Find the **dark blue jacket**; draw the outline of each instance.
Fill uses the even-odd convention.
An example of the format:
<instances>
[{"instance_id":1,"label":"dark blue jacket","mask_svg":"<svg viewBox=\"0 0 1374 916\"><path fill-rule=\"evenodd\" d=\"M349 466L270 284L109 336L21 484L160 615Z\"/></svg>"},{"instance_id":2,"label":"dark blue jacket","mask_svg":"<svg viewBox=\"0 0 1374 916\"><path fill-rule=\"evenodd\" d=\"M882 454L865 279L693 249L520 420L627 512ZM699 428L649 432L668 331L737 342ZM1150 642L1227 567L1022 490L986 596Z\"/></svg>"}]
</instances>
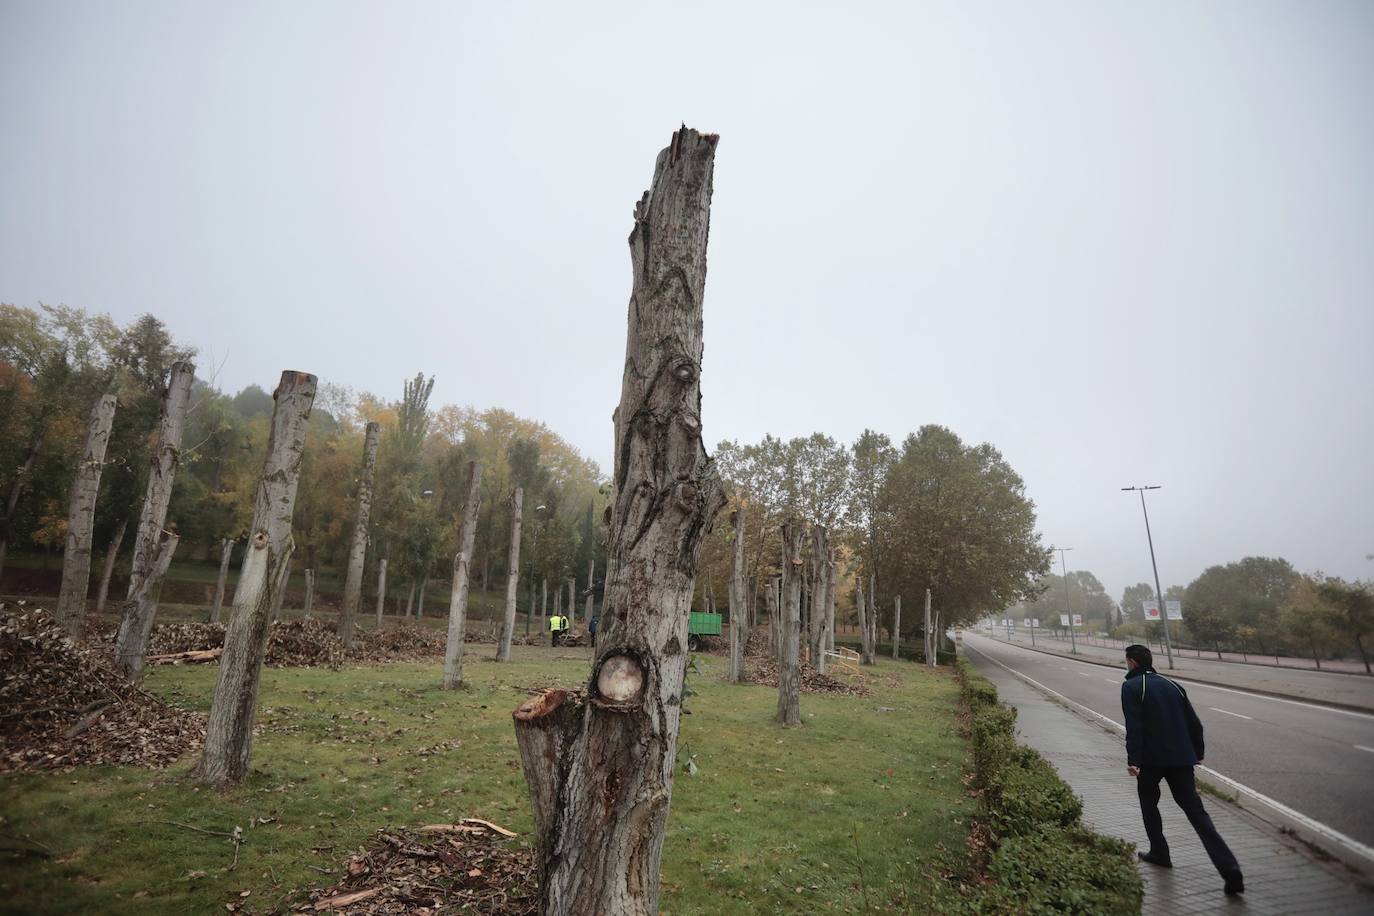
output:
<instances>
[{"instance_id":1,"label":"dark blue jacket","mask_svg":"<svg viewBox=\"0 0 1374 916\"><path fill-rule=\"evenodd\" d=\"M1121 692L1122 707L1126 728L1128 765L1172 767L1192 766L1204 759L1203 727L1184 691L1179 685L1149 669L1138 668L1127 673Z\"/></svg>"}]
</instances>

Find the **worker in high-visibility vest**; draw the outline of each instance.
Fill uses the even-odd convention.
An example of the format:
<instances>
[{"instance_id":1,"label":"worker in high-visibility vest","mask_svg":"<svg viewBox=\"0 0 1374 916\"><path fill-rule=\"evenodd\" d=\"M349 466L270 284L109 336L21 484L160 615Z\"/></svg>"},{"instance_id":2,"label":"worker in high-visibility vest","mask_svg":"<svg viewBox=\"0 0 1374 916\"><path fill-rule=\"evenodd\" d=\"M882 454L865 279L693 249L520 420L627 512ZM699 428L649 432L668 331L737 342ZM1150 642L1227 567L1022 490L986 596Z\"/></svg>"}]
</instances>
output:
<instances>
[{"instance_id":1,"label":"worker in high-visibility vest","mask_svg":"<svg viewBox=\"0 0 1374 916\"><path fill-rule=\"evenodd\" d=\"M563 619L560 615L555 614L549 618L550 640L551 647L558 644L559 637L564 626Z\"/></svg>"}]
</instances>

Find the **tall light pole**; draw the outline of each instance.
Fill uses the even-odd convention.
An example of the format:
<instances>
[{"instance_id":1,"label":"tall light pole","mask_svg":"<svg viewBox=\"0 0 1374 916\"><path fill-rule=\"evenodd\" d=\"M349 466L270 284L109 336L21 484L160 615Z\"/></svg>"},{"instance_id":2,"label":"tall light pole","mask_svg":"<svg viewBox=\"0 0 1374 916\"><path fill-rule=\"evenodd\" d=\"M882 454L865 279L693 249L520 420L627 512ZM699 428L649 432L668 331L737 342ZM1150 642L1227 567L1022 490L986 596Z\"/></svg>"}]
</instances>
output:
<instances>
[{"instance_id":1,"label":"tall light pole","mask_svg":"<svg viewBox=\"0 0 1374 916\"><path fill-rule=\"evenodd\" d=\"M1124 491L1139 491L1146 528L1156 588L1158 606L1161 612L1164 628L1166 653L1169 668L1174 669L1172 657L1167 608L1163 596L1159 578L1145 500L1145 491L1161 489L1160 485L1149 485L1120 488Z\"/></svg>"},{"instance_id":2,"label":"tall light pole","mask_svg":"<svg viewBox=\"0 0 1374 916\"><path fill-rule=\"evenodd\" d=\"M1065 553L1074 548L1063 548L1055 547L1051 549L1059 551L1061 555L1061 571L1065 589L1066 599L1066 606L1068 610L1069 627L1071 636L1071 652L1076 655L1076 641L1074 630L1069 586L1066 569Z\"/></svg>"}]
</instances>

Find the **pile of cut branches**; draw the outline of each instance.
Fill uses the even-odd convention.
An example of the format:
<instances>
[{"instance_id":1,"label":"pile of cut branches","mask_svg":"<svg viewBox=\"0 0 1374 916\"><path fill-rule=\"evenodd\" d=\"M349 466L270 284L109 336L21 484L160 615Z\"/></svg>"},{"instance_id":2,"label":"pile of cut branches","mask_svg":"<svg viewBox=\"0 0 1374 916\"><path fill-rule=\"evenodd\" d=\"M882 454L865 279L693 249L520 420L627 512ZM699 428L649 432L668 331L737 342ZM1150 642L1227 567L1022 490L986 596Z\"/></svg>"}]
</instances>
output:
<instances>
[{"instance_id":1,"label":"pile of cut branches","mask_svg":"<svg viewBox=\"0 0 1374 916\"><path fill-rule=\"evenodd\" d=\"M446 634L442 630L402 623L396 627L370 630L363 632L350 655L364 661L420 660L443 655L446 642Z\"/></svg>"},{"instance_id":2,"label":"pile of cut branches","mask_svg":"<svg viewBox=\"0 0 1374 916\"><path fill-rule=\"evenodd\" d=\"M277 667L325 667L336 669L341 667L345 659L346 650L331 626L314 617L296 620L278 621L272 625L265 656L265 665Z\"/></svg>"},{"instance_id":3,"label":"pile of cut branches","mask_svg":"<svg viewBox=\"0 0 1374 916\"><path fill-rule=\"evenodd\" d=\"M512 845L513 833L486 821L465 818L461 823L409 828L389 828L378 831L366 849L349 858L343 868L344 876L335 887L310 890L310 902L295 906L297 912L345 912L352 916L468 912L509 916L530 916L538 912L536 869L532 851Z\"/></svg>"},{"instance_id":4,"label":"pile of cut branches","mask_svg":"<svg viewBox=\"0 0 1374 916\"><path fill-rule=\"evenodd\" d=\"M809 663L802 661L800 665L800 688L802 693L821 694L838 694L862 697L872 696L872 690L861 680L850 682L817 672ZM766 654L761 657L748 658L745 668L745 680L751 683L774 687L778 687L778 665L772 657Z\"/></svg>"},{"instance_id":5,"label":"pile of cut branches","mask_svg":"<svg viewBox=\"0 0 1374 916\"><path fill-rule=\"evenodd\" d=\"M56 768L85 764L131 764L162 768L203 741L204 717L174 707L128 683L106 665L104 653L73 644L60 624L41 609L29 609L0 617L0 772Z\"/></svg>"}]
</instances>

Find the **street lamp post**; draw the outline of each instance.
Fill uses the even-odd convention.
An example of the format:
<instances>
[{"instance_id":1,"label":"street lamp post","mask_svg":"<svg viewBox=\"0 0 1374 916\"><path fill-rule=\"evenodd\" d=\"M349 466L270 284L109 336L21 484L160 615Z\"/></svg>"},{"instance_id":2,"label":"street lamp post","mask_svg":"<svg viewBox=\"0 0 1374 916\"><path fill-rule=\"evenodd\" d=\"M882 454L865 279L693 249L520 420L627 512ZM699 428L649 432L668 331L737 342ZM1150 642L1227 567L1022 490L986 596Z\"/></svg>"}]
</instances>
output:
<instances>
[{"instance_id":1,"label":"street lamp post","mask_svg":"<svg viewBox=\"0 0 1374 916\"><path fill-rule=\"evenodd\" d=\"M1166 653L1169 668L1174 669L1172 657L1171 644L1168 621L1168 613L1160 584L1145 500L1145 491L1160 489L1160 485L1149 485L1120 488L1124 491L1139 491L1147 534L1156 589L1156 595L1158 606L1161 612L1164 629Z\"/></svg>"},{"instance_id":2,"label":"street lamp post","mask_svg":"<svg viewBox=\"0 0 1374 916\"><path fill-rule=\"evenodd\" d=\"M1068 616L1071 639L1071 650L1072 654L1076 654L1076 641L1071 603L1071 599L1066 568L1065 553L1073 548L1057 548L1051 548L1057 550L1061 553L1061 572L1064 583L1066 598L1066 607L1068 611Z\"/></svg>"}]
</instances>

